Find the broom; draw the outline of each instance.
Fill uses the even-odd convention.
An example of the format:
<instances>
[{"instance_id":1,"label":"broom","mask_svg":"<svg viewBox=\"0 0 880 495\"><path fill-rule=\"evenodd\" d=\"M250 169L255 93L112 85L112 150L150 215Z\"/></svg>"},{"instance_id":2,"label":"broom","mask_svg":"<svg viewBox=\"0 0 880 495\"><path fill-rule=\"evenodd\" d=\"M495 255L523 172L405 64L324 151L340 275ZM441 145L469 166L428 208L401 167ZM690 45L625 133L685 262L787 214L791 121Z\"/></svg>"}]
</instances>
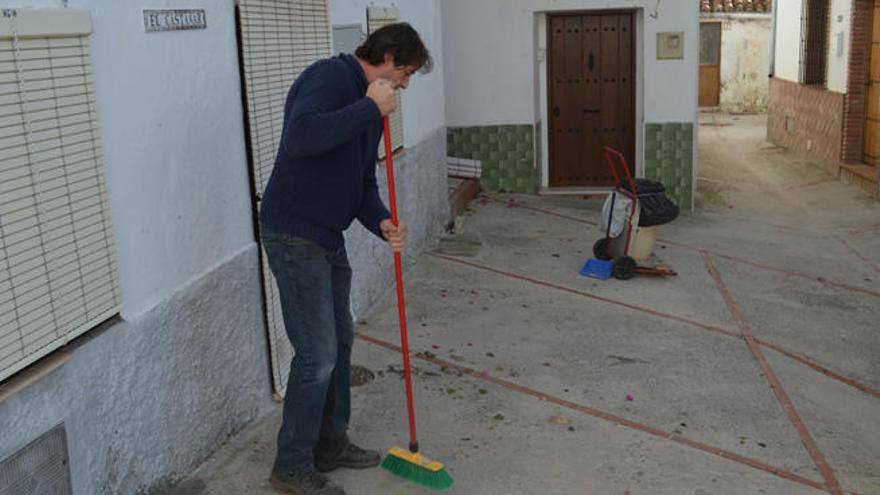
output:
<instances>
[{"instance_id":1,"label":"broom","mask_svg":"<svg viewBox=\"0 0 880 495\"><path fill-rule=\"evenodd\" d=\"M397 447L390 447L381 467L398 476L437 490L444 490L453 485L453 479L445 470L442 463L428 459L420 454L416 434L411 377L402 277L401 252L394 252L394 258L403 363L409 425L410 441L408 450ZM398 226L389 119L383 116L385 154L390 207L393 225Z\"/></svg>"}]
</instances>

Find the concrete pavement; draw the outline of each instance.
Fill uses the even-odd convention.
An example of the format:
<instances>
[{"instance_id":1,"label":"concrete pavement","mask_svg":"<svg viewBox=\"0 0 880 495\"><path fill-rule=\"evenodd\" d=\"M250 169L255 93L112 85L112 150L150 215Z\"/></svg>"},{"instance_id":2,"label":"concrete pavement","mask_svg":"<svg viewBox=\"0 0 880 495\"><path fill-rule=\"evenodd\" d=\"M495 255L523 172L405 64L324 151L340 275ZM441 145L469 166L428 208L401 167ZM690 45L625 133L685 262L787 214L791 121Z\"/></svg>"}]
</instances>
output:
<instances>
[{"instance_id":1,"label":"concrete pavement","mask_svg":"<svg viewBox=\"0 0 880 495\"><path fill-rule=\"evenodd\" d=\"M700 134L700 209L660 228L656 255L679 273L679 277L597 281L577 274L598 236L599 200L484 193L469 206L461 231L442 240L405 275L420 440L424 454L445 462L456 483L449 493L474 495L545 494L880 494L880 205L853 187L844 186L807 160L763 142L762 117L704 114ZM373 380L353 389L354 411L350 434L357 443L379 449L407 443L396 306L393 289L359 326L353 362L373 372ZM244 431L171 493L175 494L271 494L266 479L274 454L274 438L280 417L276 414ZM375 469L331 474L351 495L417 494L430 492Z\"/></svg>"}]
</instances>

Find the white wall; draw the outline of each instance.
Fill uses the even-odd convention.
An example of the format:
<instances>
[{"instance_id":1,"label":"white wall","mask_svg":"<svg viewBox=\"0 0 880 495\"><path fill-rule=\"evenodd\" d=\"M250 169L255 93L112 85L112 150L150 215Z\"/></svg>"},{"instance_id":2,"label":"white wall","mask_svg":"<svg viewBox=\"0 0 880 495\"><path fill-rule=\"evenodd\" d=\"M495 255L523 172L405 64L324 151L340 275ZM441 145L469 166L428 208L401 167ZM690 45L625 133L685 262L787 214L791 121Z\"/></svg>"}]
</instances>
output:
<instances>
[{"instance_id":1,"label":"white wall","mask_svg":"<svg viewBox=\"0 0 880 495\"><path fill-rule=\"evenodd\" d=\"M799 74L802 0L775 1L777 28L776 26L775 64L774 76L778 78L793 82L799 82Z\"/></svg>"},{"instance_id":2,"label":"white wall","mask_svg":"<svg viewBox=\"0 0 880 495\"><path fill-rule=\"evenodd\" d=\"M577 10L604 9L645 9L639 17L643 22L638 28L644 40L644 120L650 122L694 122L696 111L698 39L698 9L690 2L660 2L657 19L651 18L657 0L448 0L443 4L445 49L448 66L446 73L446 101L447 125L451 127L481 125L530 123L538 120L534 94L536 53L534 27L536 13ZM685 31L685 60L656 61L656 34L662 31Z\"/></svg>"},{"instance_id":3,"label":"white wall","mask_svg":"<svg viewBox=\"0 0 880 495\"><path fill-rule=\"evenodd\" d=\"M769 86L768 77L772 18L767 15L746 16L742 15L721 16L722 23L721 70L721 84L720 105L725 111L746 112L761 112L766 110L769 96Z\"/></svg>"},{"instance_id":4,"label":"white wall","mask_svg":"<svg viewBox=\"0 0 880 495\"><path fill-rule=\"evenodd\" d=\"M402 93L402 105L404 128L404 147L413 147L428 137L436 129L445 125L443 49L440 0L396 0L390 1L362 0L329 0L331 25L360 24L366 33L366 10L368 6L384 7L397 6L400 12L400 20L411 24L419 33L424 43L431 53L434 61L434 70L427 75L417 74L411 80L409 88Z\"/></svg>"},{"instance_id":5,"label":"white wall","mask_svg":"<svg viewBox=\"0 0 880 495\"><path fill-rule=\"evenodd\" d=\"M175 0L153 0L138 2L111 0L70 0L70 7L90 10L93 27L91 42L98 115L101 128L107 174L107 185L117 247L124 319L134 318L253 243L252 224L240 96L233 1L189 0L183 5ZM142 8L205 8L207 21L206 30L144 33ZM5 2L4 7L61 7L61 0L14 0Z\"/></svg>"},{"instance_id":6,"label":"white wall","mask_svg":"<svg viewBox=\"0 0 880 495\"><path fill-rule=\"evenodd\" d=\"M827 78L826 85L829 90L843 93L847 93L849 49L851 30L852 0L832 0L831 4L827 58Z\"/></svg>"}]
</instances>

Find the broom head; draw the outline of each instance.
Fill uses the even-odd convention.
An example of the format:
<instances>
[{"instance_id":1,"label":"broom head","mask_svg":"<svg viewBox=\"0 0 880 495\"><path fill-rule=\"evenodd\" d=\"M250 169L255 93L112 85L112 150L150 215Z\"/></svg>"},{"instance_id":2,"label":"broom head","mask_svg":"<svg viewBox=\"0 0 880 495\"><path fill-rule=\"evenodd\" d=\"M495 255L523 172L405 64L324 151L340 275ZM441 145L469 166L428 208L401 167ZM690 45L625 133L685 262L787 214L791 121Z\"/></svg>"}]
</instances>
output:
<instances>
[{"instance_id":1,"label":"broom head","mask_svg":"<svg viewBox=\"0 0 880 495\"><path fill-rule=\"evenodd\" d=\"M452 486L453 480L450 475L446 472L442 463L430 460L418 453L413 453L399 447L391 447L381 466L393 474L436 490L445 490Z\"/></svg>"}]
</instances>

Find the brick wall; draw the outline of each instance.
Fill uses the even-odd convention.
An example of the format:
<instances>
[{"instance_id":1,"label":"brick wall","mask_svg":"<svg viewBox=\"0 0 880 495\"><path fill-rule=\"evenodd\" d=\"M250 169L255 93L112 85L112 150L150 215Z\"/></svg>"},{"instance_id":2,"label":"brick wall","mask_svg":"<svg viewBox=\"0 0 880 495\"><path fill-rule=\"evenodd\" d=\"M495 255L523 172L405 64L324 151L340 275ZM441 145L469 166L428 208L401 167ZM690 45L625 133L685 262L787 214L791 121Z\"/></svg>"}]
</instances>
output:
<instances>
[{"instance_id":1,"label":"brick wall","mask_svg":"<svg viewBox=\"0 0 880 495\"><path fill-rule=\"evenodd\" d=\"M868 64L869 64L871 44L873 0L854 0L852 15L847 91L844 103L844 109L842 151L841 159L845 162L862 162L864 142L864 130L866 115Z\"/></svg>"},{"instance_id":2,"label":"brick wall","mask_svg":"<svg viewBox=\"0 0 880 495\"><path fill-rule=\"evenodd\" d=\"M821 87L804 85L774 78L770 79L770 90L768 114L768 139L781 146L798 152L810 154L832 173L837 174L841 161L841 151L843 124L844 95L828 91Z\"/></svg>"}]
</instances>

